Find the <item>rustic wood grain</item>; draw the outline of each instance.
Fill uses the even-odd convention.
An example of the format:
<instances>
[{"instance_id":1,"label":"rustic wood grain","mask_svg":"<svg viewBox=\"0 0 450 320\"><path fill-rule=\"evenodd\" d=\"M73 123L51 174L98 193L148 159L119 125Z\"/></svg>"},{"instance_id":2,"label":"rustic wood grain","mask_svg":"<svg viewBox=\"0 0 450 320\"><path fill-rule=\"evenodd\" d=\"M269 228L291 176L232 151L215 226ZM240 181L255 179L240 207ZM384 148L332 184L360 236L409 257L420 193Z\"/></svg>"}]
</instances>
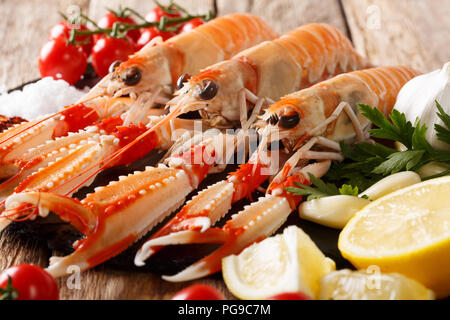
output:
<instances>
[{"instance_id":1,"label":"rustic wood grain","mask_svg":"<svg viewBox=\"0 0 450 320\"><path fill-rule=\"evenodd\" d=\"M170 299L178 291L192 284L205 284L213 286L217 288L224 293L227 298L232 298L231 294L225 288L222 280L211 277L189 282L179 283L171 283L164 281L157 275L150 273L117 270L110 268L104 267L100 267L95 270L90 270L81 274L80 282L81 288L71 290L67 288L67 284L68 278L59 279L59 287L63 289L60 292L62 299L118 299L125 300Z\"/></svg>"},{"instance_id":2,"label":"rustic wood grain","mask_svg":"<svg viewBox=\"0 0 450 320\"><path fill-rule=\"evenodd\" d=\"M423 1L419 0L343 0L343 5L355 46L359 52L363 52L375 65L383 65L406 64L425 73L440 67L450 59L448 47L450 43L450 2L446 0Z\"/></svg>"},{"instance_id":3,"label":"rustic wood grain","mask_svg":"<svg viewBox=\"0 0 450 320\"><path fill-rule=\"evenodd\" d=\"M260 16L272 26L278 33L284 33L306 23L319 22L326 22L335 26L345 33L346 31L345 21L338 0L323 0L319 1L315 0L285 0L281 1L267 0L242 0L238 1L222 0L217 0L218 13L221 15L234 12L248 12Z\"/></svg>"},{"instance_id":4,"label":"rustic wood grain","mask_svg":"<svg viewBox=\"0 0 450 320\"><path fill-rule=\"evenodd\" d=\"M37 62L40 49L47 39L50 28L61 19L57 11L65 12L73 5L77 6L83 10L87 9L89 0L50 0L46 1L34 0L15 1L7 0L2 0L0 3L0 10L2 17L0 20L0 58L0 86L5 86L11 88L39 77Z\"/></svg>"}]
</instances>

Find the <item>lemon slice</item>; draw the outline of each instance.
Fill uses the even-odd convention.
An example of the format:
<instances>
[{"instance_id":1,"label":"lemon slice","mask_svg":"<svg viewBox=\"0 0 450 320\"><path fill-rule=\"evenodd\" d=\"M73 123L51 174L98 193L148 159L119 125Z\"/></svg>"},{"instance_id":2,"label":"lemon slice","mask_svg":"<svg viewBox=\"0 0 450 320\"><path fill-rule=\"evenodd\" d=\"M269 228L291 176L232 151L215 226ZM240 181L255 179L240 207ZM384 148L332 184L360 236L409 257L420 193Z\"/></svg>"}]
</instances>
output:
<instances>
[{"instance_id":1,"label":"lemon slice","mask_svg":"<svg viewBox=\"0 0 450 320\"><path fill-rule=\"evenodd\" d=\"M394 273L388 274L383 274L375 269L369 272L344 270L331 272L323 277L320 282L320 299L325 300L333 299L334 300L429 300L434 299L434 293L415 280L412 280L402 275Z\"/></svg>"},{"instance_id":2,"label":"lemon slice","mask_svg":"<svg viewBox=\"0 0 450 320\"><path fill-rule=\"evenodd\" d=\"M397 272L418 281L435 292L439 298L450 295L450 177L448 176L416 184L389 194L371 203L355 214L342 231L339 238L338 246L343 256L359 269L367 268L372 265L378 266L382 272Z\"/></svg>"},{"instance_id":3,"label":"lemon slice","mask_svg":"<svg viewBox=\"0 0 450 320\"><path fill-rule=\"evenodd\" d=\"M284 230L282 234L268 238L245 249L238 255L232 255L222 259L222 269L224 280L229 290L237 297L241 299L264 299L280 293L301 291L311 297L317 298L319 291L319 281L321 277L335 269L334 261L324 256L307 234L295 226L290 226Z\"/></svg>"}]
</instances>

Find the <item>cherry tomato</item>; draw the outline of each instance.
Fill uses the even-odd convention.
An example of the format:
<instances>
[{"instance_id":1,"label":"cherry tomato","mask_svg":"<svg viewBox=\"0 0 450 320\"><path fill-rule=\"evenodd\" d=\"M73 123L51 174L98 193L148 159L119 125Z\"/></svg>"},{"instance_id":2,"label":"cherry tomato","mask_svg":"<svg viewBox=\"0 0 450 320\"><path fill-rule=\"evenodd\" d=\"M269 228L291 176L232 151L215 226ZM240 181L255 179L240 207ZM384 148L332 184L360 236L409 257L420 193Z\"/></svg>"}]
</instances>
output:
<instances>
[{"instance_id":1,"label":"cherry tomato","mask_svg":"<svg viewBox=\"0 0 450 320\"><path fill-rule=\"evenodd\" d=\"M87 64L87 58L81 47L70 44L66 44L66 40L61 37L60 38L52 39L43 46L40 52L38 63L39 70L42 77L50 76L56 79L62 79L66 81L70 84L73 84L77 82L85 72Z\"/></svg>"},{"instance_id":2,"label":"cherry tomato","mask_svg":"<svg viewBox=\"0 0 450 320\"><path fill-rule=\"evenodd\" d=\"M133 54L135 50L134 44L133 44L131 39L127 37L126 39L122 38L116 38L104 36L96 41L92 50L92 64L96 72L100 77L104 77L109 72L109 68L112 63L118 60L121 61L126 61L129 55Z\"/></svg>"},{"instance_id":3,"label":"cherry tomato","mask_svg":"<svg viewBox=\"0 0 450 320\"><path fill-rule=\"evenodd\" d=\"M172 300L224 300L224 296L214 287L208 285L196 284L197 285L192 285L176 293L172 298Z\"/></svg>"},{"instance_id":4,"label":"cherry tomato","mask_svg":"<svg viewBox=\"0 0 450 320\"><path fill-rule=\"evenodd\" d=\"M142 30L141 31L141 35L136 44L137 49L141 49L143 47L154 38L158 36L161 36L164 41L170 38L175 35L176 35L176 33L172 31L162 31L158 29L155 27L149 27Z\"/></svg>"},{"instance_id":5,"label":"cherry tomato","mask_svg":"<svg viewBox=\"0 0 450 320\"><path fill-rule=\"evenodd\" d=\"M48 272L36 265L22 264L10 268L4 271L0 276L0 288L6 288L8 281L8 276L11 277L13 288L18 291L18 295L17 300L58 300L59 298L58 287L53 277Z\"/></svg>"},{"instance_id":6,"label":"cherry tomato","mask_svg":"<svg viewBox=\"0 0 450 320\"><path fill-rule=\"evenodd\" d=\"M70 37L70 33L73 28L73 26L66 21L62 21L55 25L54 25L50 31L50 39L53 39L61 37L65 38L67 41ZM80 35L75 37L75 41L81 42L86 41L86 43L82 45L83 50L88 58L89 57L93 44L93 39L91 35ZM84 24L80 24L77 30L89 30Z\"/></svg>"},{"instance_id":7,"label":"cherry tomato","mask_svg":"<svg viewBox=\"0 0 450 320\"><path fill-rule=\"evenodd\" d=\"M183 24L179 30L180 34L181 33L187 32L192 30L198 26L204 24L204 22L202 18L194 18Z\"/></svg>"},{"instance_id":8,"label":"cherry tomato","mask_svg":"<svg viewBox=\"0 0 450 320\"><path fill-rule=\"evenodd\" d=\"M289 293L284 293L273 296L267 299L268 300L311 300L311 298L305 294L301 292L287 292Z\"/></svg>"},{"instance_id":9,"label":"cherry tomato","mask_svg":"<svg viewBox=\"0 0 450 320\"><path fill-rule=\"evenodd\" d=\"M101 28L112 28L115 22L121 22L132 25L136 24L136 22L133 18L129 17L120 17L116 16L113 12L109 12L99 20L97 24ZM130 30L127 32L127 36L129 36L134 42L138 40L140 36L140 30L138 29L133 29L135 30ZM94 39L96 42L100 37L101 39L101 35L96 35L95 34Z\"/></svg>"},{"instance_id":10,"label":"cherry tomato","mask_svg":"<svg viewBox=\"0 0 450 320\"><path fill-rule=\"evenodd\" d=\"M162 16L166 16L169 18L175 18L180 17L182 16L180 12L169 13L165 11L163 11L159 6L155 6L151 11L149 11L145 17L145 21L146 20L150 22L155 22L160 21L160 20Z\"/></svg>"}]
</instances>

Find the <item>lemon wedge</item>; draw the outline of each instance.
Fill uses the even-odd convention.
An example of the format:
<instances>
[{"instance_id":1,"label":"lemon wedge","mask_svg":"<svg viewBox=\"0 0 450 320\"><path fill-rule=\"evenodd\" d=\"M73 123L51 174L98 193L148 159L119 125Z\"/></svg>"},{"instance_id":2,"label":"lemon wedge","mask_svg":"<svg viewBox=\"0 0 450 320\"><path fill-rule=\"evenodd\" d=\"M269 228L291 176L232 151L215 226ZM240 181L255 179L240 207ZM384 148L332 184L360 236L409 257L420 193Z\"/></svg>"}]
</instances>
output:
<instances>
[{"instance_id":1,"label":"lemon wedge","mask_svg":"<svg viewBox=\"0 0 450 320\"><path fill-rule=\"evenodd\" d=\"M277 294L287 292L296 292L300 291L313 298L317 298L319 293L319 282L321 277L335 269L334 261L324 256L323 254L306 233L296 226L290 226L283 231L283 233L266 239L247 248L238 255L232 255L222 259L222 271L224 280L229 290L237 297L241 299L264 299Z\"/></svg>"},{"instance_id":2,"label":"lemon wedge","mask_svg":"<svg viewBox=\"0 0 450 320\"><path fill-rule=\"evenodd\" d=\"M375 269L368 272L360 271L343 270L331 272L323 277L320 282L320 299L325 300L423 300L429 300L434 299L434 293L418 282L396 273L384 274Z\"/></svg>"},{"instance_id":3,"label":"lemon wedge","mask_svg":"<svg viewBox=\"0 0 450 320\"><path fill-rule=\"evenodd\" d=\"M438 297L447 297L450 293L450 176L447 176L412 185L389 194L371 203L355 214L342 231L339 238L338 247L342 255L359 269L364 269L370 266L378 266L382 272L390 273L394 272L402 274L421 283L435 292Z\"/></svg>"}]
</instances>

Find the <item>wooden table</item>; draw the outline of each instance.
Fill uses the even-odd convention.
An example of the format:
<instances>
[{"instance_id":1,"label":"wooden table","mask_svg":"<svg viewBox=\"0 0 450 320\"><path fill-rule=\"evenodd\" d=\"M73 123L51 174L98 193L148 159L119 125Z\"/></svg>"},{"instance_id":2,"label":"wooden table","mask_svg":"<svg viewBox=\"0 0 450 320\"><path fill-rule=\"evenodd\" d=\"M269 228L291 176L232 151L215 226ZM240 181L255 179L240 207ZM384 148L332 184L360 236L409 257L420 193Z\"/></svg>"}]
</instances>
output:
<instances>
[{"instance_id":1,"label":"wooden table","mask_svg":"<svg viewBox=\"0 0 450 320\"><path fill-rule=\"evenodd\" d=\"M348 35L352 40L357 50L376 65L405 64L424 72L428 72L441 66L450 59L449 45L450 41L450 0L276 0L177 0L192 12L204 12L209 9L217 8L219 15L234 12L248 12L261 16L279 32L285 32L302 24L312 22L325 22L333 24ZM47 38L50 27L59 20L58 11L66 12L80 9L96 20L106 12L105 7L117 8L119 3L133 8L140 12L146 13L153 5L151 1L137 0L21 0L0 0L0 11L3 17L0 21L0 86L11 88L39 77L37 66L38 53ZM126 272L100 266L94 269L81 274L81 289L68 289L67 278L58 280L62 299L168 299L177 291L191 283L174 284L163 281L156 275L143 272ZM31 263L46 266L51 252L45 248L32 242L24 242L7 233L0 236L0 270L19 263ZM227 297L232 298L219 277L210 277L195 282L211 284L219 288Z\"/></svg>"}]
</instances>

